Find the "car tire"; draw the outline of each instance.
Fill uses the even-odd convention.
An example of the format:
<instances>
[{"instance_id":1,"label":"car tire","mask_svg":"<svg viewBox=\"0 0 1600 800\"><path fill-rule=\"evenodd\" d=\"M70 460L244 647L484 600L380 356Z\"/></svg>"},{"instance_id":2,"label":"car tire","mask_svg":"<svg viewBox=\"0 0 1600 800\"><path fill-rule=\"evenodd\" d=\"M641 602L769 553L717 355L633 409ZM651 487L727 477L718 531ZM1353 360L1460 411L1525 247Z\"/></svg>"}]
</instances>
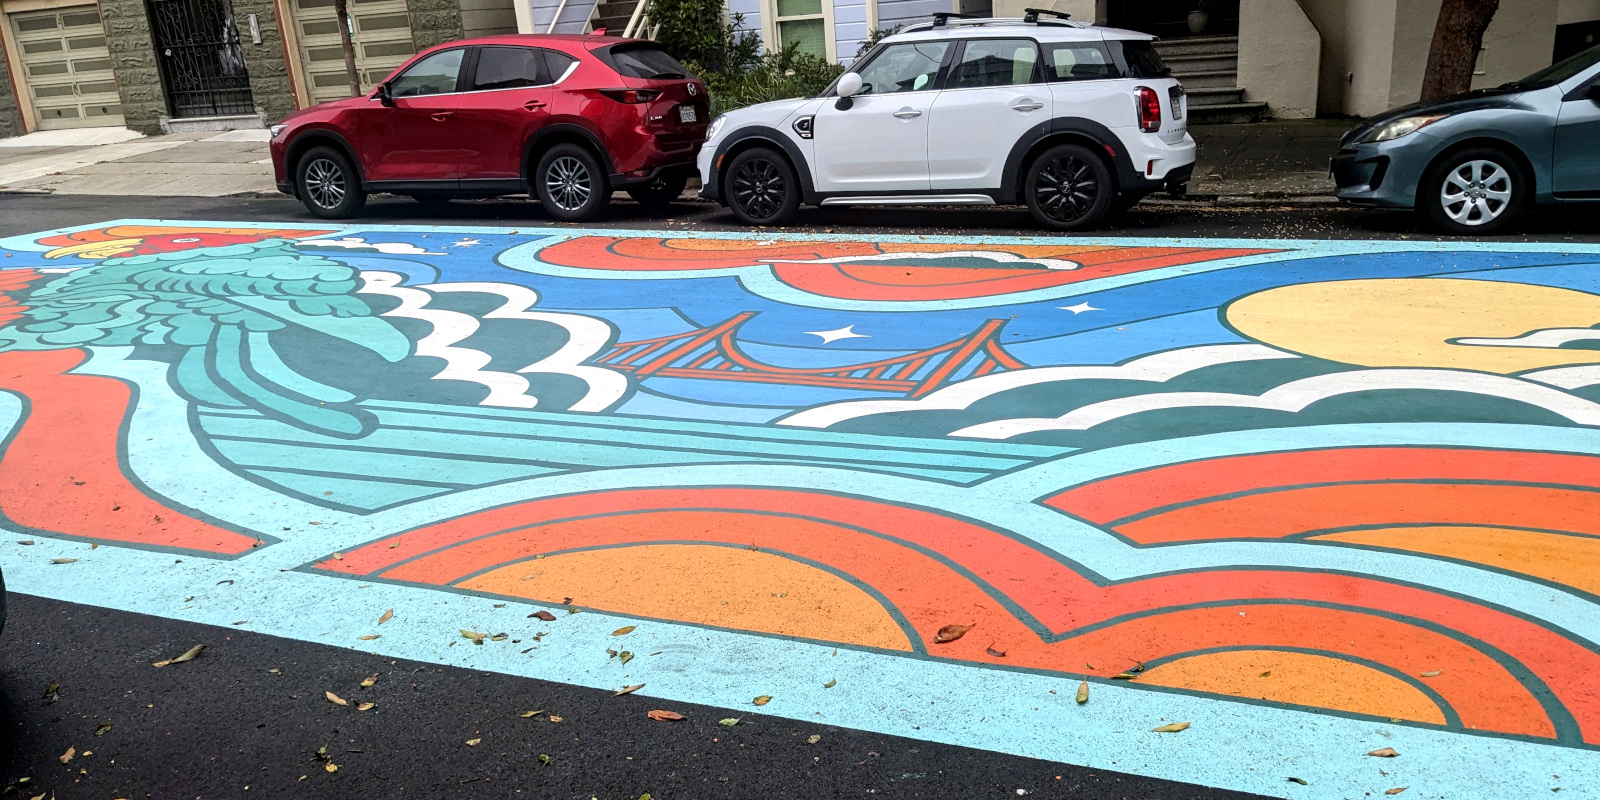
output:
<instances>
[{"instance_id":1,"label":"car tire","mask_svg":"<svg viewBox=\"0 0 1600 800\"><path fill-rule=\"evenodd\" d=\"M726 173L723 196L734 216L743 224L754 226L773 226L785 224L795 216L801 201L801 188L794 170L784 156L768 148L757 147L742 151L730 161Z\"/></svg>"},{"instance_id":2,"label":"car tire","mask_svg":"<svg viewBox=\"0 0 1600 800\"><path fill-rule=\"evenodd\" d=\"M640 204L653 209L662 209L681 196L688 182L687 174L674 177L659 177L647 184L627 189L630 197Z\"/></svg>"},{"instance_id":3,"label":"car tire","mask_svg":"<svg viewBox=\"0 0 1600 800\"><path fill-rule=\"evenodd\" d=\"M1419 189L1417 203L1434 228L1444 233L1458 235L1489 235L1500 231L1508 225L1525 203L1529 184L1519 162L1506 151L1491 147L1473 147L1449 155L1432 165Z\"/></svg>"},{"instance_id":4,"label":"car tire","mask_svg":"<svg viewBox=\"0 0 1600 800\"><path fill-rule=\"evenodd\" d=\"M359 214L366 201L366 193L361 187L359 174L348 157L342 152L330 147L315 147L305 154L296 165L295 186L298 197L313 215L327 219L343 219Z\"/></svg>"},{"instance_id":5,"label":"car tire","mask_svg":"<svg viewBox=\"0 0 1600 800\"><path fill-rule=\"evenodd\" d=\"M1061 231L1080 231L1092 229L1102 221L1111 210L1117 194L1110 170L1104 161L1093 151L1081 145L1068 144L1053 147L1040 154L1027 171L1024 188L1026 202L1036 221L1043 227Z\"/></svg>"},{"instance_id":6,"label":"car tire","mask_svg":"<svg viewBox=\"0 0 1600 800\"><path fill-rule=\"evenodd\" d=\"M537 163L532 181L536 196L547 213L562 221L588 221L599 217L609 205L611 192L608 178L599 160L586 148L573 144L558 144L544 153Z\"/></svg>"}]
</instances>

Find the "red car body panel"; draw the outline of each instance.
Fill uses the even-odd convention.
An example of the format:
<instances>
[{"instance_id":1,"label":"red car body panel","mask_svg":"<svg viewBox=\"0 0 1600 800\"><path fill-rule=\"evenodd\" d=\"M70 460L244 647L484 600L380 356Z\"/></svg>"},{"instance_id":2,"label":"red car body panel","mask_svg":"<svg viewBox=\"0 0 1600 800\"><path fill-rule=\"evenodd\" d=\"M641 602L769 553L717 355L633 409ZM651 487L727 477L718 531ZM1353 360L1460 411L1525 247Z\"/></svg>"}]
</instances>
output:
<instances>
[{"instance_id":1,"label":"red car body panel","mask_svg":"<svg viewBox=\"0 0 1600 800\"><path fill-rule=\"evenodd\" d=\"M509 194L525 191L530 155L536 154L539 141L558 133L580 136L596 149L609 174L612 189L644 184L666 171L694 173L694 163L709 124L707 88L698 78L652 80L623 76L595 52L638 40L588 35L505 35L453 42L423 50L388 76L389 81L431 54L454 48L502 46L544 48L578 59L577 65L554 85L495 89L395 98L386 106L376 90L367 96L320 104L288 116L270 146L279 191L294 194L293 160L316 143L343 147L357 163L364 189ZM648 102L622 102L620 92L628 89L660 92ZM682 122L679 106L693 107L696 121Z\"/></svg>"}]
</instances>

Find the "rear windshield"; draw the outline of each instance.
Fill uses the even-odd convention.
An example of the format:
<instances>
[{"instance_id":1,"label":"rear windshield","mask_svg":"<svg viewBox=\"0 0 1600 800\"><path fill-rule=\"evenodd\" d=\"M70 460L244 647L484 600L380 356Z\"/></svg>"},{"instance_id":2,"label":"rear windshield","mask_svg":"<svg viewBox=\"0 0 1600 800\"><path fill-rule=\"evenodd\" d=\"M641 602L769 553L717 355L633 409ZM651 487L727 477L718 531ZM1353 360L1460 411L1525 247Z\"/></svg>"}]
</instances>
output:
<instances>
[{"instance_id":1,"label":"rear windshield","mask_svg":"<svg viewBox=\"0 0 1600 800\"><path fill-rule=\"evenodd\" d=\"M595 52L601 59L622 76L643 79L675 79L689 77L686 68L659 46L647 43L617 45Z\"/></svg>"},{"instance_id":2,"label":"rear windshield","mask_svg":"<svg viewBox=\"0 0 1600 800\"><path fill-rule=\"evenodd\" d=\"M1146 41L1118 41L1111 44L1119 47L1127 68L1129 77L1138 78L1155 78L1170 77L1171 69L1165 65L1151 43Z\"/></svg>"}]
</instances>

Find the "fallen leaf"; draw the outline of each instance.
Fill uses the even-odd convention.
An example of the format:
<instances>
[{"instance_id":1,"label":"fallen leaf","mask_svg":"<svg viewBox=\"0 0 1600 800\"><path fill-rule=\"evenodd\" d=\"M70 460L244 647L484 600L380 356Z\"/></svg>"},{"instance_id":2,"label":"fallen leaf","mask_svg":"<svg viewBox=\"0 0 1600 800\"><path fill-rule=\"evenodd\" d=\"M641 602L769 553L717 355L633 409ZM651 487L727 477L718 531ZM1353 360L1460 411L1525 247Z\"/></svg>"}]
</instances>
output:
<instances>
[{"instance_id":1,"label":"fallen leaf","mask_svg":"<svg viewBox=\"0 0 1600 800\"><path fill-rule=\"evenodd\" d=\"M1405 791L1409 787L1396 787L1385 791L1384 794L1387 795L1396 795L1401 793Z\"/></svg>"},{"instance_id":2,"label":"fallen leaf","mask_svg":"<svg viewBox=\"0 0 1600 800\"><path fill-rule=\"evenodd\" d=\"M59 699L59 686L56 682L52 682L48 686L42 698L46 703L52 703Z\"/></svg>"},{"instance_id":3,"label":"fallen leaf","mask_svg":"<svg viewBox=\"0 0 1600 800\"><path fill-rule=\"evenodd\" d=\"M637 626L629 625L616 630L611 633L612 636L623 636L635 630Z\"/></svg>"},{"instance_id":4,"label":"fallen leaf","mask_svg":"<svg viewBox=\"0 0 1600 800\"><path fill-rule=\"evenodd\" d=\"M1392 748L1387 747L1365 753L1369 756L1389 758L1396 757L1400 754Z\"/></svg>"},{"instance_id":5,"label":"fallen leaf","mask_svg":"<svg viewBox=\"0 0 1600 800\"><path fill-rule=\"evenodd\" d=\"M618 696L631 693L643 688L645 684L629 685L624 687L613 695Z\"/></svg>"},{"instance_id":6,"label":"fallen leaf","mask_svg":"<svg viewBox=\"0 0 1600 800\"><path fill-rule=\"evenodd\" d=\"M680 713L667 710L652 710L647 713L648 718L657 721L680 721L686 718Z\"/></svg>"},{"instance_id":7,"label":"fallen leaf","mask_svg":"<svg viewBox=\"0 0 1600 800\"><path fill-rule=\"evenodd\" d=\"M500 633L492 636L490 638L491 641L503 641L509 638L509 634L505 633Z\"/></svg>"},{"instance_id":8,"label":"fallen leaf","mask_svg":"<svg viewBox=\"0 0 1600 800\"><path fill-rule=\"evenodd\" d=\"M547 766L553 761L550 756L546 754L539 754L538 759L542 765Z\"/></svg>"},{"instance_id":9,"label":"fallen leaf","mask_svg":"<svg viewBox=\"0 0 1600 800\"><path fill-rule=\"evenodd\" d=\"M1111 679L1116 680L1131 680L1138 677L1138 673L1133 671L1125 671L1111 676Z\"/></svg>"},{"instance_id":10,"label":"fallen leaf","mask_svg":"<svg viewBox=\"0 0 1600 800\"><path fill-rule=\"evenodd\" d=\"M986 652L993 657L1004 657L1007 655L1007 651L994 649L991 642L991 645L986 648Z\"/></svg>"},{"instance_id":11,"label":"fallen leaf","mask_svg":"<svg viewBox=\"0 0 1600 800\"><path fill-rule=\"evenodd\" d=\"M475 645L482 645L484 641L489 635L488 633L471 631L462 628L460 631L462 637L472 640Z\"/></svg>"},{"instance_id":12,"label":"fallen leaf","mask_svg":"<svg viewBox=\"0 0 1600 800\"><path fill-rule=\"evenodd\" d=\"M740 718L725 718L719 721L720 726L732 727L736 725L740 722Z\"/></svg>"},{"instance_id":13,"label":"fallen leaf","mask_svg":"<svg viewBox=\"0 0 1600 800\"><path fill-rule=\"evenodd\" d=\"M358 711L366 711L375 707L375 702L361 702L356 707Z\"/></svg>"},{"instance_id":14,"label":"fallen leaf","mask_svg":"<svg viewBox=\"0 0 1600 800\"><path fill-rule=\"evenodd\" d=\"M324 768L326 772L330 773L334 773L338 771L339 767L335 764L330 762L331 763L326 764Z\"/></svg>"},{"instance_id":15,"label":"fallen leaf","mask_svg":"<svg viewBox=\"0 0 1600 800\"><path fill-rule=\"evenodd\" d=\"M465 744L468 746L477 746L482 741L481 738L473 738L475 739L466 740Z\"/></svg>"},{"instance_id":16,"label":"fallen leaf","mask_svg":"<svg viewBox=\"0 0 1600 800\"><path fill-rule=\"evenodd\" d=\"M378 621L379 625L383 624L392 619L394 615L394 609L390 608L381 615Z\"/></svg>"},{"instance_id":17,"label":"fallen leaf","mask_svg":"<svg viewBox=\"0 0 1600 800\"><path fill-rule=\"evenodd\" d=\"M523 718L532 718L541 714L545 711L541 709L539 710L535 710L523 712L519 716Z\"/></svg>"},{"instance_id":18,"label":"fallen leaf","mask_svg":"<svg viewBox=\"0 0 1600 800\"><path fill-rule=\"evenodd\" d=\"M359 685L363 688L369 688L375 684L379 679L379 674L375 674L363 680Z\"/></svg>"},{"instance_id":19,"label":"fallen leaf","mask_svg":"<svg viewBox=\"0 0 1600 800\"><path fill-rule=\"evenodd\" d=\"M53 558L50 560L52 564L68 564L73 563L78 559L74 558Z\"/></svg>"},{"instance_id":20,"label":"fallen leaf","mask_svg":"<svg viewBox=\"0 0 1600 800\"><path fill-rule=\"evenodd\" d=\"M1301 778L1295 777L1289 777L1285 780L1301 785L1308 785L1307 781Z\"/></svg>"},{"instance_id":21,"label":"fallen leaf","mask_svg":"<svg viewBox=\"0 0 1600 800\"><path fill-rule=\"evenodd\" d=\"M963 637L974 626L968 625L949 624L939 629L936 634L935 643L945 643L957 640Z\"/></svg>"},{"instance_id":22,"label":"fallen leaf","mask_svg":"<svg viewBox=\"0 0 1600 800\"><path fill-rule=\"evenodd\" d=\"M156 662L152 665L158 667L163 667L168 665L190 661L197 657L204 649L206 645L197 645L175 658Z\"/></svg>"},{"instance_id":23,"label":"fallen leaf","mask_svg":"<svg viewBox=\"0 0 1600 800\"><path fill-rule=\"evenodd\" d=\"M325 695L326 699L335 704L341 706L349 706L349 702L330 691L325 691Z\"/></svg>"},{"instance_id":24,"label":"fallen leaf","mask_svg":"<svg viewBox=\"0 0 1600 800\"><path fill-rule=\"evenodd\" d=\"M769 695L756 696L752 701L754 705L763 706L769 703L773 698Z\"/></svg>"},{"instance_id":25,"label":"fallen leaf","mask_svg":"<svg viewBox=\"0 0 1600 800\"><path fill-rule=\"evenodd\" d=\"M1185 721L1165 724L1152 729L1152 732L1180 732L1189 728L1191 723Z\"/></svg>"},{"instance_id":26,"label":"fallen leaf","mask_svg":"<svg viewBox=\"0 0 1600 800\"><path fill-rule=\"evenodd\" d=\"M336 560L344 560L344 555L340 552L336 552L331 555Z\"/></svg>"},{"instance_id":27,"label":"fallen leaf","mask_svg":"<svg viewBox=\"0 0 1600 800\"><path fill-rule=\"evenodd\" d=\"M1257 677L1264 678L1270 677L1272 671L1268 670L1260 673Z\"/></svg>"},{"instance_id":28,"label":"fallen leaf","mask_svg":"<svg viewBox=\"0 0 1600 800\"><path fill-rule=\"evenodd\" d=\"M630 651L622 651L619 655L619 664L625 664L634 658L634 654Z\"/></svg>"},{"instance_id":29,"label":"fallen leaf","mask_svg":"<svg viewBox=\"0 0 1600 800\"><path fill-rule=\"evenodd\" d=\"M65 764L69 763L73 759L76 754L75 746L70 746L59 758L60 763Z\"/></svg>"},{"instance_id":30,"label":"fallen leaf","mask_svg":"<svg viewBox=\"0 0 1600 800\"><path fill-rule=\"evenodd\" d=\"M818 743L821 739L820 734L814 734L809 736L807 740L807 744L814 744Z\"/></svg>"},{"instance_id":31,"label":"fallen leaf","mask_svg":"<svg viewBox=\"0 0 1600 800\"><path fill-rule=\"evenodd\" d=\"M837 684L837 679L833 679L823 685L823 688L834 688Z\"/></svg>"},{"instance_id":32,"label":"fallen leaf","mask_svg":"<svg viewBox=\"0 0 1600 800\"><path fill-rule=\"evenodd\" d=\"M99 546L97 542L91 542L91 550L98 549ZM160 520L158 517L157 519L158 523Z\"/></svg>"},{"instance_id":33,"label":"fallen leaf","mask_svg":"<svg viewBox=\"0 0 1600 800\"><path fill-rule=\"evenodd\" d=\"M540 611L530 615L530 618L537 618L544 621L554 621L556 618L554 614L548 611Z\"/></svg>"},{"instance_id":34,"label":"fallen leaf","mask_svg":"<svg viewBox=\"0 0 1600 800\"><path fill-rule=\"evenodd\" d=\"M110 731L114 726L110 723L101 723L95 727L94 736L101 736Z\"/></svg>"},{"instance_id":35,"label":"fallen leaf","mask_svg":"<svg viewBox=\"0 0 1600 800\"><path fill-rule=\"evenodd\" d=\"M551 715L548 718L551 723L559 723L563 722L564 718L560 716Z\"/></svg>"},{"instance_id":36,"label":"fallen leaf","mask_svg":"<svg viewBox=\"0 0 1600 800\"><path fill-rule=\"evenodd\" d=\"M1075 699L1078 704L1086 704L1089 698L1089 686L1086 680L1083 680L1077 690Z\"/></svg>"},{"instance_id":37,"label":"fallen leaf","mask_svg":"<svg viewBox=\"0 0 1600 800\"><path fill-rule=\"evenodd\" d=\"M374 640L382 636L378 634L372 634L370 635L366 635L359 637L358 636L359 640L368 641Z\"/></svg>"},{"instance_id":38,"label":"fallen leaf","mask_svg":"<svg viewBox=\"0 0 1600 800\"><path fill-rule=\"evenodd\" d=\"M1442 674L1442 670L1432 670L1420 673L1420 677L1436 677Z\"/></svg>"}]
</instances>

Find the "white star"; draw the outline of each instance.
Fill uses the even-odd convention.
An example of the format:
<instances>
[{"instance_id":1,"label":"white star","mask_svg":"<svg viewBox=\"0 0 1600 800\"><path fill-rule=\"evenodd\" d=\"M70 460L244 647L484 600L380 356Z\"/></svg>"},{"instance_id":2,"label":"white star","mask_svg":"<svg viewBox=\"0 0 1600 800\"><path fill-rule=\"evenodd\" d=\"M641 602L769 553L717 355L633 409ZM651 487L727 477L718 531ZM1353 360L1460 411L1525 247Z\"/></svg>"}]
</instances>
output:
<instances>
[{"instance_id":1,"label":"white star","mask_svg":"<svg viewBox=\"0 0 1600 800\"><path fill-rule=\"evenodd\" d=\"M822 338L824 344L828 344L836 340L852 338L870 338L866 335L853 332L853 324L839 329L828 331L804 332L810 335L816 335Z\"/></svg>"},{"instance_id":2,"label":"white star","mask_svg":"<svg viewBox=\"0 0 1600 800\"><path fill-rule=\"evenodd\" d=\"M462 240L454 243L450 246L461 247L468 247L480 245L481 241L469 238L463 238Z\"/></svg>"},{"instance_id":3,"label":"white star","mask_svg":"<svg viewBox=\"0 0 1600 800\"><path fill-rule=\"evenodd\" d=\"M1073 306L1057 307L1061 310L1066 310L1072 312L1075 316L1086 311L1103 310L1092 306L1088 302L1084 302Z\"/></svg>"}]
</instances>

